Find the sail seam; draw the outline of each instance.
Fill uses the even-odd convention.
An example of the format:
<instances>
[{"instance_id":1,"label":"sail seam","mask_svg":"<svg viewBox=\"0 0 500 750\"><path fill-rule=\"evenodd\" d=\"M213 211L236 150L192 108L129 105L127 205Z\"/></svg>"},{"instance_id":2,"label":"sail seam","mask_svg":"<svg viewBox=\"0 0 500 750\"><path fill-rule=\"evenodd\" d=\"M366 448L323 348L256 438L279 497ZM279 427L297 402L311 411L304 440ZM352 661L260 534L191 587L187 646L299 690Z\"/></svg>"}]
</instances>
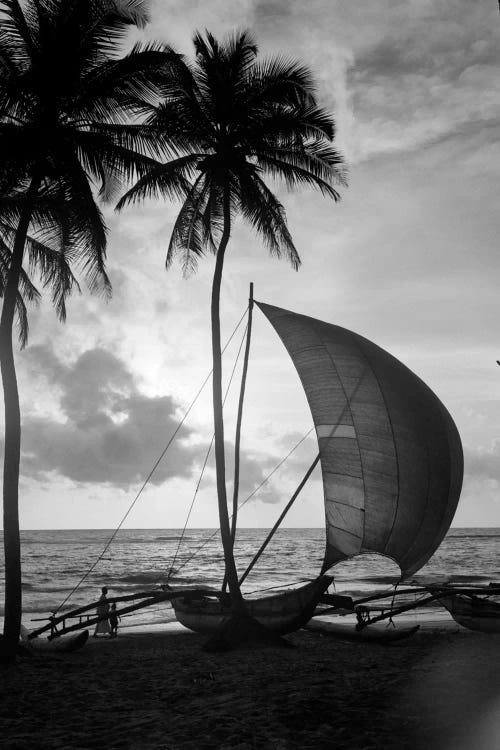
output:
<instances>
[{"instance_id":1,"label":"sail seam","mask_svg":"<svg viewBox=\"0 0 500 750\"><path fill-rule=\"evenodd\" d=\"M360 346L363 355L369 365L374 378L377 384L379 392L383 401L387 417L391 432L396 464L396 472L397 494L396 506L390 530L389 531L385 545L383 554L385 554L392 536L395 526L400 503L400 466L398 448L396 441L392 419L389 410L387 401L379 379L369 356L364 347Z\"/></svg>"},{"instance_id":2,"label":"sail seam","mask_svg":"<svg viewBox=\"0 0 500 750\"><path fill-rule=\"evenodd\" d=\"M331 528L336 529L355 538L356 539L362 540L363 538L364 537L358 535L353 532L348 530L348 529L337 526L333 524L330 524ZM353 557L352 555L348 557ZM359 554L361 553L357 553L355 554Z\"/></svg>"},{"instance_id":3,"label":"sail seam","mask_svg":"<svg viewBox=\"0 0 500 750\"><path fill-rule=\"evenodd\" d=\"M361 473L361 477L354 477L360 479L363 483L363 510L365 505L366 497L366 486L364 469L356 426L351 406L351 400L348 396L344 384L337 367L329 350L325 343L322 333L322 326L312 324L321 342L323 349L330 361L333 369L336 375L344 396L345 402L345 408L349 412L355 433L355 439ZM360 539L362 545L365 533L366 516L363 511L363 529L361 537L350 532L356 539ZM357 392L358 389L365 376L366 370L363 370L353 393ZM354 476L345 473L344 476ZM323 470L323 463L321 460L322 472ZM324 472L323 475L324 477L327 472ZM333 526L332 524L332 528L340 528Z\"/></svg>"},{"instance_id":4,"label":"sail seam","mask_svg":"<svg viewBox=\"0 0 500 750\"><path fill-rule=\"evenodd\" d=\"M326 501L333 504L348 507L359 512L365 513L365 509L355 506L347 502L338 500L331 500L327 498L326 497Z\"/></svg>"},{"instance_id":5,"label":"sail seam","mask_svg":"<svg viewBox=\"0 0 500 750\"><path fill-rule=\"evenodd\" d=\"M447 497L449 501L451 489L452 455L450 440L450 423L456 429L452 419L444 404L439 404L439 411L443 424L443 434L446 439L449 469L447 483ZM439 520L438 532L433 535L433 548L430 554L425 555L420 555L419 561L424 557L424 562L418 566L417 570L421 568L428 560L432 555L444 536L441 530L442 524L448 510L448 501L443 507ZM424 512L415 538L406 554L410 554L416 543L425 519L425 514ZM427 490L425 509L427 509L430 499L430 471L428 471ZM430 458L428 441L426 441L426 451L427 459L430 469ZM427 388L426 384L422 380L423 385Z\"/></svg>"},{"instance_id":6,"label":"sail seam","mask_svg":"<svg viewBox=\"0 0 500 750\"><path fill-rule=\"evenodd\" d=\"M325 471L324 473L330 476L346 476L351 478L358 479L362 480L364 478L351 473L345 472L340 473L332 471ZM394 474L389 474L381 471L377 471L376 474L377 476L391 479L394 478Z\"/></svg>"}]
</instances>

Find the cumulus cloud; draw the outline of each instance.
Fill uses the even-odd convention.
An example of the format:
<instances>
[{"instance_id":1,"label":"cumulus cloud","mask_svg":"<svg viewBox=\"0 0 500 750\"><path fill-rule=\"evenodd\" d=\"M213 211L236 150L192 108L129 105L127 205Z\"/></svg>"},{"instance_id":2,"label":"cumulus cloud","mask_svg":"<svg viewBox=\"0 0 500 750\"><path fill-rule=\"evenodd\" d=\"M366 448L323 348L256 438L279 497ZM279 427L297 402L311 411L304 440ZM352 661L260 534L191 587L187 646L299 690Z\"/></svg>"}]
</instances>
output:
<instances>
[{"instance_id":1,"label":"cumulus cloud","mask_svg":"<svg viewBox=\"0 0 500 750\"><path fill-rule=\"evenodd\" d=\"M23 419L22 466L24 475L38 477L54 472L80 483L104 483L126 488L144 479L177 427L179 405L171 396L149 397L140 393L131 373L123 362L113 354L99 348L86 351L73 362L66 364L59 360L49 345L39 345L28 351L27 364L49 383L51 390L57 389L60 394L59 400L60 416L57 420L33 414ZM150 480L155 484L162 484L168 477L190 477L200 449L187 440L193 436L193 431L183 426L182 437L174 442Z\"/></svg>"},{"instance_id":2,"label":"cumulus cloud","mask_svg":"<svg viewBox=\"0 0 500 750\"><path fill-rule=\"evenodd\" d=\"M58 392L58 416L48 417L30 413L23 419L22 448L22 470L24 476L42 479L55 474L83 484L104 484L126 489L136 486L145 479L178 427L181 411L180 405L172 396L148 396L141 393L131 372L123 361L111 352L98 348L85 351L74 361L66 364L58 358L50 343L33 347L26 352L25 363L30 375L46 381L52 393ZM151 477L151 484L159 485L171 478L195 478L202 465L208 446L206 439L198 435L195 430L184 425ZM259 486L278 463L281 457L267 453L241 451L240 498L245 499ZM282 497L271 484L266 484L258 491L258 500L277 503ZM234 446L228 442L226 459L229 498L232 494L232 479L234 472ZM212 449L205 483L214 483L214 462Z\"/></svg>"}]
</instances>

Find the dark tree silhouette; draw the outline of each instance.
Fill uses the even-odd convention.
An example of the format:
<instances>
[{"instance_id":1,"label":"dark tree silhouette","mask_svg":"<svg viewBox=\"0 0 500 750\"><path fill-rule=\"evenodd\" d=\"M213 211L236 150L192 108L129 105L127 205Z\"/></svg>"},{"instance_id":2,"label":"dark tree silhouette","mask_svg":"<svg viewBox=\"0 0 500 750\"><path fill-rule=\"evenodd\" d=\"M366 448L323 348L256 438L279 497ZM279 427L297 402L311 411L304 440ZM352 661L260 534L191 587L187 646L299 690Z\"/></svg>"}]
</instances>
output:
<instances>
[{"instance_id":1,"label":"dark tree silhouette","mask_svg":"<svg viewBox=\"0 0 500 750\"><path fill-rule=\"evenodd\" d=\"M81 290L78 282L71 269L70 259L74 249L69 239L65 248L51 246L45 241L41 240L27 234L25 244L25 251L28 261L28 271L21 267L16 298L15 315L17 319L19 344L22 349L27 345L29 330L28 307L35 307L40 303L41 295L32 278L37 277L44 288L50 288L53 303L59 318L64 321L66 317L65 299L74 288ZM23 194L17 195L12 194L8 200L0 201L0 297L3 299L12 258L12 249L15 239L19 215L22 209ZM59 208L58 212L62 220L63 215L69 220L68 206L63 204ZM46 232L49 217L45 214L42 229ZM52 227L52 235L56 234L52 216L51 223ZM17 202L17 212L13 206ZM61 225L59 235L63 230L63 225ZM8 219L4 213L9 213Z\"/></svg>"},{"instance_id":2,"label":"dark tree silhouette","mask_svg":"<svg viewBox=\"0 0 500 750\"><path fill-rule=\"evenodd\" d=\"M119 202L118 209L129 202L153 196L182 200L183 204L174 226L167 253L167 268L176 254L180 254L185 273L194 270L199 258L210 250L216 257L211 303L213 369L213 400L218 503L227 578L234 611L244 611L234 559L227 507L222 406L219 300L224 258L235 216L239 214L255 229L273 255L285 258L298 270L300 259L288 229L284 208L264 182L266 176L283 179L287 187L312 186L337 202L339 195L334 185L345 184L344 160L332 146L335 129L332 117L318 106L312 77L307 67L279 56L258 61L256 45L248 33L243 31L220 44L210 33L194 36L196 59L172 76L164 100L147 122L162 129L179 152L177 158L163 165L152 168Z\"/></svg>"},{"instance_id":3,"label":"dark tree silhouette","mask_svg":"<svg viewBox=\"0 0 500 750\"><path fill-rule=\"evenodd\" d=\"M5 408L5 443L3 493L5 569L5 613L3 657L13 661L20 630L21 608L21 571L18 508L18 492L21 426L12 337L13 322L23 279L23 257L28 247L30 263L36 264L43 279L51 285L58 314L64 319L64 301L74 282L69 266L76 265L81 270L91 291L111 292L105 270L106 228L92 188L98 188L101 197L110 197L123 181L140 177L165 151L164 137L141 124L141 112L157 100L158 87L167 66L176 59L169 49L159 44L137 45L125 56L120 48L130 25L143 25L146 21L145 3L135 0L0 0L0 158L2 165L0 180L0 213L3 217L3 302L0 323L0 359ZM28 233L41 228L53 255L51 260L27 239ZM5 254L5 246L10 246L10 256Z\"/></svg>"}]
</instances>

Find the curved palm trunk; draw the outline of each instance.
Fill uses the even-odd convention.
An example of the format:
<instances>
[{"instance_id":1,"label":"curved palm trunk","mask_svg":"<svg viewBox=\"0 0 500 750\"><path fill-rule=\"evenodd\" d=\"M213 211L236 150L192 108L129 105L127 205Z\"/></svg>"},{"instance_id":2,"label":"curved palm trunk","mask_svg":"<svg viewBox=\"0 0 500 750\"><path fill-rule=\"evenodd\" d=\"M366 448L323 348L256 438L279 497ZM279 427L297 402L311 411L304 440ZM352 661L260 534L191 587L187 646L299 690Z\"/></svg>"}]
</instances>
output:
<instances>
[{"instance_id":1,"label":"curved palm trunk","mask_svg":"<svg viewBox=\"0 0 500 750\"><path fill-rule=\"evenodd\" d=\"M3 494L4 550L5 562L5 590L4 635L1 657L2 661L14 662L20 633L22 608L21 565L19 524L18 497L21 429L19 399L13 349L12 333L19 279L21 271L26 238L28 231L32 208L32 200L38 191L39 180L33 178L27 194L27 204L21 216L16 234L4 297L0 322L0 365L4 396L5 418L5 432Z\"/></svg>"},{"instance_id":2,"label":"curved palm trunk","mask_svg":"<svg viewBox=\"0 0 500 750\"><path fill-rule=\"evenodd\" d=\"M227 578L233 609L237 613L244 612L245 608L238 581L238 577L233 554L233 544L228 514L225 475L224 429L223 418L222 391L221 339L220 330L220 292L225 251L230 237L231 223L229 197L227 193L224 200L224 228L217 254L212 288L211 309L213 372L213 401L217 490L220 528L225 560L225 574Z\"/></svg>"}]
</instances>

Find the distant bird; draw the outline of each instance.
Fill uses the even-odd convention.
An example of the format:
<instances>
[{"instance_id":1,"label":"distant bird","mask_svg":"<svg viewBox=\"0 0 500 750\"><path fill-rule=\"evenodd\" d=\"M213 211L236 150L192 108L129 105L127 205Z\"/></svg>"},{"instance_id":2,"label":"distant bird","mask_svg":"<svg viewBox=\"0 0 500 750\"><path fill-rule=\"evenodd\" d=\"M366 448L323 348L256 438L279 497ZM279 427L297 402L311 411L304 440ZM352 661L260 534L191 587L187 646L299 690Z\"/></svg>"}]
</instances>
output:
<instances>
[{"instance_id":1,"label":"distant bird","mask_svg":"<svg viewBox=\"0 0 500 750\"><path fill-rule=\"evenodd\" d=\"M496 361L498 365L500 365L500 361L498 360Z\"/></svg>"}]
</instances>

